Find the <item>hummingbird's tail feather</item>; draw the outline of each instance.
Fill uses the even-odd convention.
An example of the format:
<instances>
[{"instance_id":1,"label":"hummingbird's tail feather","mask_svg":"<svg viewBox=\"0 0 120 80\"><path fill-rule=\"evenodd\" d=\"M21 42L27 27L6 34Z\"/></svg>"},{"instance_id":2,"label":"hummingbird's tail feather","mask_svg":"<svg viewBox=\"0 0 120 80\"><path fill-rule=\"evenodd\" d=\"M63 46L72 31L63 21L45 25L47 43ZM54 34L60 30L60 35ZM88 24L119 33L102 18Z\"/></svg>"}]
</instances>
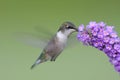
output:
<instances>
[{"instance_id":1,"label":"hummingbird's tail feather","mask_svg":"<svg viewBox=\"0 0 120 80\"><path fill-rule=\"evenodd\" d=\"M50 57L49 55L44 53L43 51L36 61L31 67L32 70L36 65L37 65L41 63L45 62L51 59L51 55Z\"/></svg>"},{"instance_id":2,"label":"hummingbird's tail feather","mask_svg":"<svg viewBox=\"0 0 120 80\"><path fill-rule=\"evenodd\" d=\"M41 60L39 59L31 66L31 70L32 69L37 65L41 63Z\"/></svg>"},{"instance_id":3,"label":"hummingbird's tail feather","mask_svg":"<svg viewBox=\"0 0 120 80\"><path fill-rule=\"evenodd\" d=\"M37 64L33 64L30 69L33 69L36 65Z\"/></svg>"}]
</instances>

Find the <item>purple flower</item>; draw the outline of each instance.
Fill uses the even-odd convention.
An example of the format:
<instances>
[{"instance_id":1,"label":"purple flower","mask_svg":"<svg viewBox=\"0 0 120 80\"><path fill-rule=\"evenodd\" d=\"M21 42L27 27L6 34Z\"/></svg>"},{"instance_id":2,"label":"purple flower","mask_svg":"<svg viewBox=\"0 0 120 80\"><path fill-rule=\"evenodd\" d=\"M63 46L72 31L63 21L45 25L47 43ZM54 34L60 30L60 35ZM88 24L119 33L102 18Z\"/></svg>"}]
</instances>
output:
<instances>
[{"instance_id":1,"label":"purple flower","mask_svg":"<svg viewBox=\"0 0 120 80\"><path fill-rule=\"evenodd\" d=\"M115 27L112 26L106 26L106 30L110 33L113 32L113 28Z\"/></svg>"},{"instance_id":2,"label":"purple flower","mask_svg":"<svg viewBox=\"0 0 120 80\"><path fill-rule=\"evenodd\" d=\"M110 38L109 43L110 44L114 44L115 43L115 39L114 38Z\"/></svg>"},{"instance_id":3,"label":"purple flower","mask_svg":"<svg viewBox=\"0 0 120 80\"><path fill-rule=\"evenodd\" d=\"M105 47L109 52L112 48L112 45L108 44L106 44Z\"/></svg>"},{"instance_id":4,"label":"purple flower","mask_svg":"<svg viewBox=\"0 0 120 80\"><path fill-rule=\"evenodd\" d=\"M115 66L119 64L117 60L114 60L112 59L110 60L111 64L115 65Z\"/></svg>"},{"instance_id":5,"label":"purple flower","mask_svg":"<svg viewBox=\"0 0 120 80\"><path fill-rule=\"evenodd\" d=\"M84 25L82 25L84 24L80 25L78 29L79 31L83 31L84 29Z\"/></svg>"},{"instance_id":6,"label":"purple flower","mask_svg":"<svg viewBox=\"0 0 120 80\"><path fill-rule=\"evenodd\" d=\"M120 55L115 58L117 59L115 60L120 61Z\"/></svg>"},{"instance_id":7,"label":"purple flower","mask_svg":"<svg viewBox=\"0 0 120 80\"><path fill-rule=\"evenodd\" d=\"M110 37L104 37L103 42L108 43L110 39Z\"/></svg>"},{"instance_id":8,"label":"purple flower","mask_svg":"<svg viewBox=\"0 0 120 80\"><path fill-rule=\"evenodd\" d=\"M116 71L120 72L120 65L115 65L117 66L114 66ZM119 62L119 64L120 64L120 63Z\"/></svg>"},{"instance_id":9,"label":"purple flower","mask_svg":"<svg viewBox=\"0 0 120 80\"><path fill-rule=\"evenodd\" d=\"M106 24L104 22L100 22L98 24L100 27L104 27Z\"/></svg>"},{"instance_id":10,"label":"purple flower","mask_svg":"<svg viewBox=\"0 0 120 80\"><path fill-rule=\"evenodd\" d=\"M104 30L103 33L104 36L108 36L109 34L110 33L106 30Z\"/></svg>"},{"instance_id":11,"label":"purple flower","mask_svg":"<svg viewBox=\"0 0 120 80\"><path fill-rule=\"evenodd\" d=\"M118 35L114 32L113 31L110 35L111 37L116 38L117 36Z\"/></svg>"},{"instance_id":12,"label":"purple flower","mask_svg":"<svg viewBox=\"0 0 120 80\"><path fill-rule=\"evenodd\" d=\"M117 43L120 43L120 38L115 38L115 42Z\"/></svg>"},{"instance_id":13,"label":"purple flower","mask_svg":"<svg viewBox=\"0 0 120 80\"><path fill-rule=\"evenodd\" d=\"M103 22L95 23L97 22L90 22L85 28L84 25L80 25L78 29L79 31L77 35L77 39L83 43L85 45L93 46L94 47L102 51L108 56L109 60L110 61L112 65L114 65L116 71L119 72L120 72L120 39L115 31L113 26L109 26L107 25Z\"/></svg>"},{"instance_id":14,"label":"purple flower","mask_svg":"<svg viewBox=\"0 0 120 80\"><path fill-rule=\"evenodd\" d=\"M80 41L87 45L89 43L90 37L87 32L82 32L77 35L77 36ZM79 35L80 34L82 35Z\"/></svg>"},{"instance_id":15,"label":"purple flower","mask_svg":"<svg viewBox=\"0 0 120 80\"><path fill-rule=\"evenodd\" d=\"M120 44L115 44L114 47L115 50L119 52L120 50Z\"/></svg>"},{"instance_id":16,"label":"purple flower","mask_svg":"<svg viewBox=\"0 0 120 80\"><path fill-rule=\"evenodd\" d=\"M94 47L98 47L98 48L104 45L103 44L101 41L97 41L93 43Z\"/></svg>"},{"instance_id":17,"label":"purple flower","mask_svg":"<svg viewBox=\"0 0 120 80\"><path fill-rule=\"evenodd\" d=\"M99 37L97 38L104 38L104 36L102 32L99 32L97 36Z\"/></svg>"},{"instance_id":18,"label":"purple flower","mask_svg":"<svg viewBox=\"0 0 120 80\"><path fill-rule=\"evenodd\" d=\"M92 29L92 28L96 27L97 23L95 22L90 22L88 28Z\"/></svg>"},{"instance_id":19,"label":"purple flower","mask_svg":"<svg viewBox=\"0 0 120 80\"><path fill-rule=\"evenodd\" d=\"M96 31L91 31L92 35L95 36L96 36L98 32Z\"/></svg>"}]
</instances>

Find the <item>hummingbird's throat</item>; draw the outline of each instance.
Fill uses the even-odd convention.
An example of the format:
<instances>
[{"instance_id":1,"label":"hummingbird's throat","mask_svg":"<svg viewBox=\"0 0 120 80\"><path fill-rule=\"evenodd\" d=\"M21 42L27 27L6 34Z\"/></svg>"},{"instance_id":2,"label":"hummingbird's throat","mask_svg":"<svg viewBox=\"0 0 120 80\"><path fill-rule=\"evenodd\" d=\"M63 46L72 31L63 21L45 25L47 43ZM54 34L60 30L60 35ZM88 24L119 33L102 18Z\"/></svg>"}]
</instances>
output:
<instances>
[{"instance_id":1,"label":"hummingbird's throat","mask_svg":"<svg viewBox=\"0 0 120 80\"><path fill-rule=\"evenodd\" d=\"M68 35L65 34L61 31L57 32L57 35L56 35L59 41L65 43L67 41Z\"/></svg>"}]
</instances>

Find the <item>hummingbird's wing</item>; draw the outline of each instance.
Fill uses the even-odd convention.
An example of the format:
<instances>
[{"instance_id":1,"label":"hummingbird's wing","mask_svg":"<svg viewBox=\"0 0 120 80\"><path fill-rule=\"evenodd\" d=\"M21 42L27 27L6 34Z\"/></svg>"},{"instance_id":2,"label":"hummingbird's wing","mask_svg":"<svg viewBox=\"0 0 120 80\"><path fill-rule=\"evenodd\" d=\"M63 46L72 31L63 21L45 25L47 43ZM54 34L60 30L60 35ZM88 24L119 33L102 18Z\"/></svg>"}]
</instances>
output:
<instances>
[{"instance_id":1,"label":"hummingbird's wing","mask_svg":"<svg viewBox=\"0 0 120 80\"><path fill-rule=\"evenodd\" d=\"M14 34L17 36L15 36L17 41L18 41L31 46L36 47L44 48L48 42L50 40L45 38L45 36L43 39L43 36L36 35L36 34L29 33L25 33L21 32L23 33L18 33Z\"/></svg>"},{"instance_id":2,"label":"hummingbird's wing","mask_svg":"<svg viewBox=\"0 0 120 80\"><path fill-rule=\"evenodd\" d=\"M43 36L43 35L49 37L50 38L54 35L52 31L50 29L49 31L47 27L41 27L37 26L33 28L36 30L34 31L36 31Z\"/></svg>"},{"instance_id":3,"label":"hummingbird's wing","mask_svg":"<svg viewBox=\"0 0 120 80\"><path fill-rule=\"evenodd\" d=\"M34 27L35 31L35 33L27 32L18 32L14 33L14 36L16 40L25 44L35 47L44 48L49 41L53 35L53 34L54 33L49 30L42 27L43 28L39 27Z\"/></svg>"}]
</instances>

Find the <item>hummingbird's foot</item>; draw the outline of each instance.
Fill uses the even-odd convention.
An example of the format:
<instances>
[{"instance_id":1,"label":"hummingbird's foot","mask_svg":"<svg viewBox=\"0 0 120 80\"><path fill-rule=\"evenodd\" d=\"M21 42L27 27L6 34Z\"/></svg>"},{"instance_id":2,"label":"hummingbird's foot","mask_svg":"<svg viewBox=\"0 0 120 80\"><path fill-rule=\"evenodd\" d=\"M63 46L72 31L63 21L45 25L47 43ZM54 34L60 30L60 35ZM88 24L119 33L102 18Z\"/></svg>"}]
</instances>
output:
<instances>
[{"instance_id":1,"label":"hummingbird's foot","mask_svg":"<svg viewBox=\"0 0 120 80\"><path fill-rule=\"evenodd\" d=\"M57 59L53 57L53 59L52 57L50 61L55 61Z\"/></svg>"}]
</instances>

